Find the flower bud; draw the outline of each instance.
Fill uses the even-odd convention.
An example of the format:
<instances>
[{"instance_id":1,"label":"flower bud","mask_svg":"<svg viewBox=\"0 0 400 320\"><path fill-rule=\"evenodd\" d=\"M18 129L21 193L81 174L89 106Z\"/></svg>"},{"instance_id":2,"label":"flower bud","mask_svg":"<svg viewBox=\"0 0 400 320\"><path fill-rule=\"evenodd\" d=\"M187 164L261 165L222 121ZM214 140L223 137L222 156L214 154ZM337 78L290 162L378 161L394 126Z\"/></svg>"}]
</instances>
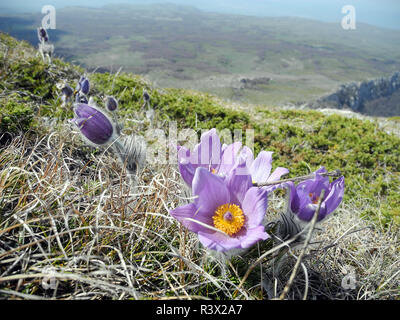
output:
<instances>
[{"instance_id":1,"label":"flower bud","mask_svg":"<svg viewBox=\"0 0 400 320\"><path fill-rule=\"evenodd\" d=\"M77 117L71 121L77 126L84 137L90 142L96 145L103 145L114 140L115 132L114 124L112 122L106 115L96 108L82 103L75 104L74 111Z\"/></svg>"},{"instance_id":2,"label":"flower bud","mask_svg":"<svg viewBox=\"0 0 400 320\"><path fill-rule=\"evenodd\" d=\"M37 29L38 37L38 38L40 42L45 41L43 42L48 42L49 39L46 29L45 29L42 27L41 27Z\"/></svg>"},{"instance_id":3,"label":"flower bud","mask_svg":"<svg viewBox=\"0 0 400 320\"><path fill-rule=\"evenodd\" d=\"M113 112L114 111L118 108L118 103L116 99L114 97L110 96L106 98L106 107L109 111Z\"/></svg>"},{"instance_id":4,"label":"flower bud","mask_svg":"<svg viewBox=\"0 0 400 320\"><path fill-rule=\"evenodd\" d=\"M90 84L88 79L84 79L81 83L81 92L86 95L89 93L90 85Z\"/></svg>"},{"instance_id":5,"label":"flower bud","mask_svg":"<svg viewBox=\"0 0 400 320\"><path fill-rule=\"evenodd\" d=\"M148 91L144 91L143 94L143 98L145 102L149 102L150 100L150 95L146 92Z\"/></svg>"},{"instance_id":6,"label":"flower bud","mask_svg":"<svg viewBox=\"0 0 400 320\"><path fill-rule=\"evenodd\" d=\"M77 85L75 90L76 92L80 92L86 95L88 94L90 89L90 85L89 81L86 77L82 76L81 77Z\"/></svg>"},{"instance_id":7,"label":"flower bud","mask_svg":"<svg viewBox=\"0 0 400 320\"><path fill-rule=\"evenodd\" d=\"M72 88L67 84L65 84L65 86L61 89L62 95L66 97L67 98L73 97L72 96L74 92Z\"/></svg>"},{"instance_id":8,"label":"flower bud","mask_svg":"<svg viewBox=\"0 0 400 320\"><path fill-rule=\"evenodd\" d=\"M146 144L143 138L135 135L129 136L122 136L112 145L114 149L119 157L121 162L127 169L127 173L131 175L135 175L144 165L146 161Z\"/></svg>"}]
</instances>

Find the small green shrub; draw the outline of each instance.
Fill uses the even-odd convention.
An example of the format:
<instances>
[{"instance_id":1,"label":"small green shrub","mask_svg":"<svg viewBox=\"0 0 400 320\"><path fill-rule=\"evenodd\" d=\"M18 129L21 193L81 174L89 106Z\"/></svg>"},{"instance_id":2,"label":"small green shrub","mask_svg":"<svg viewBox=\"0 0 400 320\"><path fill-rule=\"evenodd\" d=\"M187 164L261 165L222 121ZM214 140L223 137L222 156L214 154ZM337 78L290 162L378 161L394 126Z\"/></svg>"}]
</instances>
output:
<instances>
[{"instance_id":1,"label":"small green shrub","mask_svg":"<svg viewBox=\"0 0 400 320\"><path fill-rule=\"evenodd\" d=\"M360 206L367 208L364 215L373 218L380 218L383 224L393 221L400 223L399 213L400 203L400 138L392 134L388 134L378 128L376 123L335 115L327 116L315 111L310 111L310 118L306 118L308 111L273 111L267 110L266 113L270 119L278 120L274 125L263 129L256 137L256 152L265 149L274 151L274 165L290 168L291 176L307 174L310 168L314 170L321 166L325 166L329 170L340 169L345 177L346 188L345 199L352 199L358 202ZM301 119L306 129L279 121L281 119L291 120L292 124ZM290 119L290 115L295 117Z\"/></svg>"},{"instance_id":2,"label":"small green shrub","mask_svg":"<svg viewBox=\"0 0 400 320\"><path fill-rule=\"evenodd\" d=\"M48 66L38 58L30 58L10 65L10 70L14 77L15 85L15 89L21 89L26 90L32 93L45 99L52 98L55 90L53 81L49 81L50 79L48 68Z\"/></svg>"},{"instance_id":3,"label":"small green shrub","mask_svg":"<svg viewBox=\"0 0 400 320\"><path fill-rule=\"evenodd\" d=\"M17 102L10 97L7 102L0 102L1 106L0 111L0 134L6 133L16 134L14 133L25 132L31 129L35 125L34 118L34 113L32 109L29 105Z\"/></svg>"}]
</instances>

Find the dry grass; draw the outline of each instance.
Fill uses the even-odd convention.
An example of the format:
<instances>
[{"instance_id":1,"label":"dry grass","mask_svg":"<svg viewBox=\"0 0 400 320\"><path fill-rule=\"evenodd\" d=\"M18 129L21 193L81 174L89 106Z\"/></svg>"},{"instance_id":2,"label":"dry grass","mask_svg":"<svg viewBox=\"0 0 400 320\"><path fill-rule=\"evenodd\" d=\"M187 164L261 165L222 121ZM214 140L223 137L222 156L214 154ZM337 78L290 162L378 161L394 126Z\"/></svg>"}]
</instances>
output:
<instances>
[{"instance_id":1,"label":"dry grass","mask_svg":"<svg viewBox=\"0 0 400 320\"><path fill-rule=\"evenodd\" d=\"M83 148L79 137L70 135L67 128L63 128L57 133L50 134L34 142L24 137L14 139L11 145L1 151L0 160L1 165L0 184L2 215L1 216L0 284L3 296L14 297L74 299L109 298L113 299L140 298L165 298L169 296L189 298L202 287L213 284L212 295L222 291L229 296L232 284L211 275L218 266L214 265L209 269L204 267L204 250L197 250L197 239L186 234L168 214L167 210L178 203L183 195L179 174L171 168L160 168L146 169L138 179L138 186L132 190L118 162L107 151L92 155L89 149ZM43 280L54 277L58 287L54 290L43 290Z\"/></svg>"},{"instance_id":2,"label":"dry grass","mask_svg":"<svg viewBox=\"0 0 400 320\"><path fill-rule=\"evenodd\" d=\"M137 187L131 187L125 173L116 158L106 150L96 150L84 146L79 136L71 133L68 126L62 125L39 138L33 139L27 136L18 137L0 151L0 297L5 299L276 299L282 292L295 264L298 250L284 245L280 251L271 250L271 241L259 245L249 252L230 257L208 251L201 247L195 235L186 231L168 215L168 210L187 202L189 194L177 171L171 166L148 166L137 178ZM321 225L324 231L319 231L305 255L298 273L287 295L286 299L400 299L399 242L396 230L388 230L361 220L355 207L345 202L333 217ZM271 220L283 209L284 201L280 195L272 194L268 216ZM345 270L354 267L356 279L356 289L345 290L341 285ZM239 286L240 281L253 262L267 250L272 251L250 275L243 286Z\"/></svg>"},{"instance_id":3,"label":"dry grass","mask_svg":"<svg viewBox=\"0 0 400 320\"><path fill-rule=\"evenodd\" d=\"M350 299L359 300L382 299L400 299L400 241L397 229L385 228L360 218L358 208L351 203L342 203L339 209L325 221L317 226L318 230L313 237L312 244L308 249L308 253L303 260L303 271L299 272L288 299L302 299L308 286L308 299ZM286 256L274 266L275 270L269 274L269 280L264 284L269 291L271 298L278 296L292 270L298 250L290 251ZM280 272L275 272L278 264Z\"/></svg>"}]
</instances>

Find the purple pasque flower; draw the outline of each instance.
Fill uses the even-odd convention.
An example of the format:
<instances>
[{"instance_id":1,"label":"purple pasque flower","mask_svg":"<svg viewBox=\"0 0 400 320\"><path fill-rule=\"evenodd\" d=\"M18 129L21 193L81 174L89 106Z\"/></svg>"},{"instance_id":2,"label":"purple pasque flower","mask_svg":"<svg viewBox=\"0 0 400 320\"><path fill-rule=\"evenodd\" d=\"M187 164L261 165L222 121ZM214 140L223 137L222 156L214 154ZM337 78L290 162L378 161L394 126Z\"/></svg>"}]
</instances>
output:
<instances>
[{"instance_id":1,"label":"purple pasque flower","mask_svg":"<svg viewBox=\"0 0 400 320\"><path fill-rule=\"evenodd\" d=\"M110 96L109 96L107 97L106 98L106 107L109 111L114 112L118 107L118 102L114 97Z\"/></svg>"},{"instance_id":2,"label":"purple pasque flower","mask_svg":"<svg viewBox=\"0 0 400 320\"><path fill-rule=\"evenodd\" d=\"M207 169L211 172L220 176L226 177L232 169L238 162L240 157L246 158L247 167L252 178L252 183L260 183L271 182L279 180L281 176L286 174L290 171L286 168L278 167L271 175L272 165L272 152L261 151L255 159L252 151L245 145L240 152L242 146L241 142L236 142L229 145L225 145L221 146L220 140L218 136L215 128L202 134L199 145L198 143L194 148L192 152L184 147L178 146L178 164L181 175L184 181L191 187L193 178L196 168L203 167ZM236 174L242 174L240 171Z\"/></svg>"},{"instance_id":3,"label":"purple pasque flower","mask_svg":"<svg viewBox=\"0 0 400 320\"><path fill-rule=\"evenodd\" d=\"M150 96L147 91L143 91L143 98L146 103L149 102L150 102Z\"/></svg>"},{"instance_id":4,"label":"purple pasque flower","mask_svg":"<svg viewBox=\"0 0 400 320\"><path fill-rule=\"evenodd\" d=\"M71 120L79 129L83 136L91 143L98 145L103 145L114 140L116 130L114 125L107 115L106 115L94 106L90 106L87 104L82 103L78 103L74 105L74 112L77 117Z\"/></svg>"},{"instance_id":5,"label":"purple pasque flower","mask_svg":"<svg viewBox=\"0 0 400 320\"><path fill-rule=\"evenodd\" d=\"M262 223L267 207L268 202L266 189L253 187L250 174L236 174L238 170L246 171L246 163L242 160L231 172L228 177L224 179L212 173L204 167L198 167L195 172L192 185L192 193L196 198L193 203L179 207L169 213L191 231L198 234L199 240L204 246L212 250L223 251L247 248L261 240L266 240L269 236L265 231Z\"/></svg>"},{"instance_id":6,"label":"purple pasque flower","mask_svg":"<svg viewBox=\"0 0 400 320\"><path fill-rule=\"evenodd\" d=\"M68 102L72 97L74 92L72 88L67 84L66 84L62 87L61 91L62 95L61 98L64 104Z\"/></svg>"},{"instance_id":7,"label":"purple pasque flower","mask_svg":"<svg viewBox=\"0 0 400 320\"><path fill-rule=\"evenodd\" d=\"M314 215L319 203L322 190L325 190L325 195L322 201L317 222L322 220L336 209L342 201L344 193L344 178L343 176L330 183L329 178L320 175L327 172L325 168L322 167L315 172L315 178L304 181L295 186L292 182L287 183L290 192L289 203L289 209L301 220L310 222Z\"/></svg>"}]
</instances>

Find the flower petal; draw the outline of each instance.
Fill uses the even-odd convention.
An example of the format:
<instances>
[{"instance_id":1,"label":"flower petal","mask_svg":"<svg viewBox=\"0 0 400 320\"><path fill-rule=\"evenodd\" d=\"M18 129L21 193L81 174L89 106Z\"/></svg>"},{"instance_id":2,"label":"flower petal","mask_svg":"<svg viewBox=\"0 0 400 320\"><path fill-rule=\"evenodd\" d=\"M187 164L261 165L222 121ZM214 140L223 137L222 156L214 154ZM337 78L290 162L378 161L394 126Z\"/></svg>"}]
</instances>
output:
<instances>
[{"instance_id":1,"label":"flower petal","mask_svg":"<svg viewBox=\"0 0 400 320\"><path fill-rule=\"evenodd\" d=\"M74 110L74 111L78 118L75 122L82 134L91 142L99 145L107 143L113 135L114 129L112 124L110 120L100 111L86 104L76 104Z\"/></svg>"},{"instance_id":2,"label":"flower petal","mask_svg":"<svg viewBox=\"0 0 400 320\"><path fill-rule=\"evenodd\" d=\"M192 203L182 206L170 211L169 214L172 216L184 225L189 230L196 233L200 231L205 230L206 228L200 224L194 222L186 219L188 219L188 218L200 221L200 222L208 224L212 223L212 219L206 219L202 216L198 216L198 210L194 203Z\"/></svg>"},{"instance_id":3,"label":"flower petal","mask_svg":"<svg viewBox=\"0 0 400 320\"><path fill-rule=\"evenodd\" d=\"M307 180L302 182L298 184L296 188L300 198L301 197L311 194L310 193L317 195L315 196L320 196L321 193L323 189L328 190L329 188L329 179L330 178L321 176L319 173L323 173L319 170L315 172L315 177L312 179Z\"/></svg>"},{"instance_id":4,"label":"flower petal","mask_svg":"<svg viewBox=\"0 0 400 320\"><path fill-rule=\"evenodd\" d=\"M326 196L325 201L326 206L327 210L326 214L329 214L336 210L337 206L338 207L342 200L344 195L344 178L343 176L331 183L330 187L331 189L328 195Z\"/></svg>"},{"instance_id":5,"label":"flower petal","mask_svg":"<svg viewBox=\"0 0 400 320\"><path fill-rule=\"evenodd\" d=\"M242 208L247 220L246 223L249 228L257 227L261 224L266 213L267 208L268 204L268 190L264 188L252 187L247 192L245 196L242 204Z\"/></svg>"},{"instance_id":6,"label":"flower petal","mask_svg":"<svg viewBox=\"0 0 400 320\"><path fill-rule=\"evenodd\" d=\"M240 238L241 247L244 248L248 248L255 244L256 243L261 240L265 240L269 238L269 235L265 232L264 228L265 227L261 225L247 230L246 235Z\"/></svg>"},{"instance_id":7,"label":"flower petal","mask_svg":"<svg viewBox=\"0 0 400 320\"><path fill-rule=\"evenodd\" d=\"M311 221L315 213L318 206L318 204L314 204L310 202L309 203L302 207L301 206L299 210L296 214L299 219L307 222ZM318 217L318 221L322 220L326 215L326 206L324 202L321 205Z\"/></svg>"},{"instance_id":8,"label":"flower petal","mask_svg":"<svg viewBox=\"0 0 400 320\"><path fill-rule=\"evenodd\" d=\"M283 176L289 173L289 170L286 168L281 167L277 167L269 177L267 180L267 182L272 182L280 180L282 176Z\"/></svg>"},{"instance_id":9,"label":"flower petal","mask_svg":"<svg viewBox=\"0 0 400 320\"><path fill-rule=\"evenodd\" d=\"M193 178L195 173L195 169L192 165L191 163L190 163L186 160L181 160L178 165L179 170L182 178L189 187L193 186L192 185Z\"/></svg>"},{"instance_id":10,"label":"flower petal","mask_svg":"<svg viewBox=\"0 0 400 320\"><path fill-rule=\"evenodd\" d=\"M222 233L218 232L206 232L200 231L198 234L200 242L207 248L219 251L226 251L234 249L248 248L256 243L261 240L265 240L269 238L269 235L265 231L263 225L248 229L243 228L236 236L231 237Z\"/></svg>"},{"instance_id":11,"label":"flower petal","mask_svg":"<svg viewBox=\"0 0 400 320\"><path fill-rule=\"evenodd\" d=\"M249 147L245 146L240 150L239 157L244 157L246 160L247 167L250 168L254 160L254 156L252 151Z\"/></svg>"},{"instance_id":12,"label":"flower petal","mask_svg":"<svg viewBox=\"0 0 400 320\"><path fill-rule=\"evenodd\" d=\"M191 157L191 163L196 164L203 167L208 169L210 168L215 168L220 165L221 161L221 145L220 140L215 128L214 128L204 133L203 133L200 139L200 144L197 145L194 150L193 157Z\"/></svg>"},{"instance_id":13,"label":"flower petal","mask_svg":"<svg viewBox=\"0 0 400 320\"><path fill-rule=\"evenodd\" d=\"M297 192L295 184L292 182L290 181L283 184L282 185L286 187L288 191L288 198L289 208L293 213L297 213L300 207L300 200L298 195Z\"/></svg>"},{"instance_id":14,"label":"flower petal","mask_svg":"<svg viewBox=\"0 0 400 320\"><path fill-rule=\"evenodd\" d=\"M199 240L204 246L210 249L222 252L233 249L241 248L241 242L238 238L234 237L230 237L220 232L206 232L200 231L198 234Z\"/></svg>"},{"instance_id":15,"label":"flower petal","mask_svg":"<svg viewBox=\"0 0 400 320\"><path fill-rule=\"evenodd\" d=\"M235 165L237 161L237 156L240 149L242 145L241 142L236 142L227 146L223 151L221 159L221 164L218 171L219 174L226 175L232 170Z\"/></svg>"},{"instance_id":16,"label":"flower petal","mask_svg":"<svg viewBox=\"0 0 400 320\"><path fill-rule=\"evenodd\" d=\"M198 196L195 200L195 204L199 210L199 214L209 216L207 217L212 217L218 207L224 204L230 203L230 194L228 189L223 179L211 173L205 168L200 167L196 169L192 184L192 192L194 196Z\"/></svg>"},{"instance_id":17,"label":"flower petal","mask_svg":"<svg viewBox=\"0 0 400 320\"><path fill-rule=\"evenodd\" d=\"M180 161L184 160L189 162L190 158L190 150L189 150L185 147L184 146L176 145L177 156L178 158L178 162L182 162ZM170 145L173 147L173 144Z\"/></svg>"},{"instance_id":18,"label":"flower petal","mask_svg":"<svg viewBox=\"0 0 400 320\"><path fill-rule=\"evenodd\" d=\"M231 194L231 203L234 203L240 206L244 200L245 196L247 192L252 186L252 179L248 169L246 165L245 159L240 158L239 162L227 177L226 182L228 188Z\"/></svg>"},{"instance_id":19,"label":"flower petal","mask_svg":"<svg viewBox=\"0 0 400 320\"><path fill-rule=\"evenodd\" d=\"M253 162L250 167L250 171L253 181L257 183L262 183L266 182L270 174L272 166L272 156L273 152L271 152L261 151Z\"/></svg>"}]
</instances>

